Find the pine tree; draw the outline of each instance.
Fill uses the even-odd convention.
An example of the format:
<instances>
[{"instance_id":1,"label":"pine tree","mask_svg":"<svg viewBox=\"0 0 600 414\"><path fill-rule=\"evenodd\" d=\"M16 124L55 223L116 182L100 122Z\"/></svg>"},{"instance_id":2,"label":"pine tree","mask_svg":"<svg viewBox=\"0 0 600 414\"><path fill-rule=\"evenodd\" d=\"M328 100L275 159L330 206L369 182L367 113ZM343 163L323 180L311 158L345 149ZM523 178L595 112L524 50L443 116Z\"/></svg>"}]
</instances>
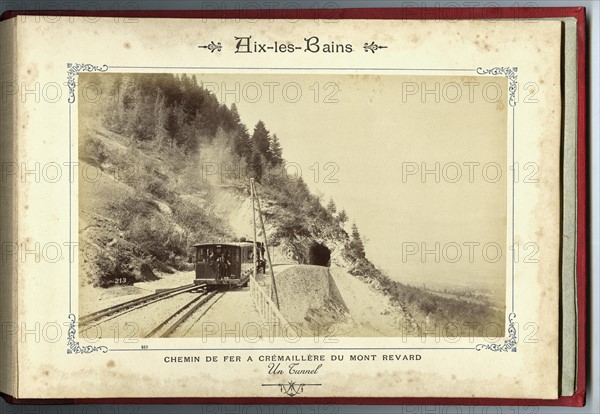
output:
<instances>
[{"instance_id":1,"label":"pine tree","mask_svg":"<svg viewBox=\"0 0 600 414\"><path fill-rule=\"evenodd\" d=\"M359 259L365 259L365 254L364 245L356 223L354 222L352 225L351 238L350 245L355 257Z\"/></svg>"},{"instance_id":2,"label":"pine tree","mask_svg":"<svg viewBox=\"0 0 600 414\"><path fill-rule=\"evenodd\" d=\"M331 197L326 207L326 210L332 215L334 215L337 211L337 209L334 201Z\"/></svg>"},{"instance_id":3,"label":"pine tree","mask_svg":"<svg viewBox=\"0 0 600 414\"><path fill-rule=\"evenodd\" d=\"M264 159L259 152L255 150L252 154L250 165L252 172L252 177L259 181L262 179L263 169L263 159Z\"/></svg>"},{"instance_id":4,"label":"pine tree","mask_svg":"<svg viewBox=\"0 0 600 414\"><path fill-rule=\"evenodd\" d=\"M258 153L263 156L269 161L269 157L270 141L269 132L266 128L264 122L259 120L254 129L252 137L253 151Z\"/></svg>"},{"instance_id":5,"label":"pine tree","mask_svg":"<svg viewBox=\"0 0 600 414\"><path fill-rule=\"evenodd\" d=\"M338 213L337 218L338 222L340 223L342 227L343 227L346 222L348 221L348 217L346 211L343 209Z\"/></svg>"},{"instance_id":6,"label":"pine tree","mask_svg":"<svg viewBox=\"0 0 600 414\"><path fill-rule=\"evenodd\" d=\"M231 106L230 112L231 118L234 124L238 126L241 126L241 120L237 107L235 103L232 103Z\"/></svg>"},{"instance_id":7,"label":"pine tree","mask_svg":"<svg viewBox=\"0 0 600 414\"><path fill-rule=\"evenodd\" d=\"M192 74L191 80L192 86L195 90L197 86L198 87L199 87L196 75L194 74Z\"/></svg>"},{"instance_id":8,"label":"pine tree","mask_svg":"<svg viewBox=\"0 0 600 414\"><path fill-rule=\"evenodd\" d=\"M248 133L244 128L240 127L233 135L233 149L236 154L242 158L250 159L252 152L251 139Z\"/></svg>"},{"instance_id":9,"label":"pine tree","mask_svg":"<svg viewBox=\"0 0 600 414\"><path fill-rule=\"evenodd\" d=\"M157 147L161 146L164 140L168 135L168 124L169 110L165 106L165 100L164 95L160 89L156 97L154 112L154 116L156 121L155 132L155 139L157 143Z\"/></svg>"},{"instance_id":10,"label":"pine tree","mask_svg":"<svg viewBox=\"0 0 600 414\"><path fill-rule=\"evenodd\" d=\"M191 78L189 78L185 73L181 75L181 83L184 90L186 92L192 89L192 85L193 86Z\"/></svg>"},{"instance_id":11,"label":"pine tree","mask_svg":"<svg viewBox=\"0 0 600 414\"><path fill-rule=\"evenodd\" d=\"M270 151L271 164L274 166L280 165L283 161L282 152L282 148L280 144L279 140L276 134L274 134L270 142Z\"/></svg>"},{"instance_id":12,"label":"pine tree","mask_svg":"<svg viewBox=\"0 0 600 414\"><path fill-rule=\"evenodd\" d=\"M230 111L230 115L233 132L233 150L239 157L244 158L248 161L251 157L252 147L251 139L245 125L241 121L241 119L235 103L232 103Z\"/></svg>"},{"instance_id":13,"label":"pine tree","mask_svg":"<svg viewBox=\"0 0 600 414\"><path fill-rule=\"evenodd\" d=\"M132 109L128 113L128 120L126 130L127 134L138 140L150 140L154 138L155 131L154 104L148 104L149 96L144 94L141 87L136 87L131 96L131 105Z\"/></svg>"},{"instance_id":14,"label":"pine tree","mask_svg":"<svg viewBox=\"0 0 600 414\"><path fill-rule=\"evenodd\" d=\"M252 145L251 149L252 153L250 163L254 174L254 178L260 181L262 178L263 173L266 169L266 165L269 160L270 139L268 130L267 130L263 121L258 121L254 129L252 137Z\"/></svg>"}]
</instances>

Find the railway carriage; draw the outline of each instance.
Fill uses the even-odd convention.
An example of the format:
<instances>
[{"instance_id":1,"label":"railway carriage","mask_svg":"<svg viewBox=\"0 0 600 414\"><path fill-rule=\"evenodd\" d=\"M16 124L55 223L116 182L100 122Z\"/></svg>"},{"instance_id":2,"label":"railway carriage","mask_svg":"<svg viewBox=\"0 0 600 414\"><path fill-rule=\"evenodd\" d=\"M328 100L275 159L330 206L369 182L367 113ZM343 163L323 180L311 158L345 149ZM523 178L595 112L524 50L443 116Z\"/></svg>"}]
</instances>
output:
<instances>
[{"instance_id":1,"label":"railway carriage","mask_svg":"<svg viewBox=\"0 0 600 414\"><path fill-rule=\"evenodd\" d=\"M253 247L253 242L242 241L233 243L213 243L197 244L193 246L196 250L195 261L195 278L194 283L198 285L205 284L211 287L242 287L247 285L254 266L263 262L262 255L264 248L263 243L257 242L257 258L254 258Z\"/></svg>"}]
</instances>

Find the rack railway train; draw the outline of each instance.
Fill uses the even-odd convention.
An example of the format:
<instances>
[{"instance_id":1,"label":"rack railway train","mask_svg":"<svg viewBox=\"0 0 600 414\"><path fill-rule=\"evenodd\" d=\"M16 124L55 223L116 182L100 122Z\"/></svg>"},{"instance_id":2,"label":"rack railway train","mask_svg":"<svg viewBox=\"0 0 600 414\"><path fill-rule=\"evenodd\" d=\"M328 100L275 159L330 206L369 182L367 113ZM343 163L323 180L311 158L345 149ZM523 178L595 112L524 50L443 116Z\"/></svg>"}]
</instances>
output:
<instances>
[{"instance_id":1,"label":"rack railway train","mask_svg":"<svg viewBox=\"0 0 600 414\"><path fill-rule=\"evenodd\" d=\"M194 245L195 251L195 278L194 283L197 285L205 284L209 288L224 287L228 288L237 287L244 287L248 285L249 278L253 271L253 266L264 273L266 265L264 258L264 243L258 242L256 244L257 258L254 257L254 243L243 240L239 242L217 243L206 243Z\"/></svg>"}]
</instances>

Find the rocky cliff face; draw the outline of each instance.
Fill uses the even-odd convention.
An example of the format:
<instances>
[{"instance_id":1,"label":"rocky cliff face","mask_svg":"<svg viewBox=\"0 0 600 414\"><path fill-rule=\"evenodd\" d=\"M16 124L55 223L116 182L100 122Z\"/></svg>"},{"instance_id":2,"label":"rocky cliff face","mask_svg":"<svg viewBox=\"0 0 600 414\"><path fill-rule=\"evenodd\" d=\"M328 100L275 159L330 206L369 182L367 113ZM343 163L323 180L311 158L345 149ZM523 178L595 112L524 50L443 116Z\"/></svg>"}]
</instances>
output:
<instances>
[{"instance_id":1,"label":"rocky cliff face","mask_svg":"<svg viewBox=\"0 0 600 414\"><path fill-rule=\"evenodd\" d=\"M83 131L80 146L80 162L88 173L93 170L93 180L82 179L80 183L80 231L81 249L80 260L84 274L83 280L101 287L147 280L148 266L154 271L169 273L190 268L189 260L193 252L193 243L237 240L242 237L253 239L252 199L249 192L249 179L242 177L225 181L217 176L207 177L203 175L201 158L185 157L176 151L170 153L130 142L126 137L98 127ZM322 207L320 201L308 192L304 183L293 178L287 178L256 184L267 237L276 261L286 263L309 263L311 245L318 242L330 250L332 263L345 264L340 254L349 237L338 221ZM264 237L257 217L257 238L262 241Z\"/></svg>"},{"instance_id":2,"label":"rocky cliff face","mask_svg":"<svg viewBox=\"0 0 600 414\"><path fill-rule=\"evenodd\" d=\"M257 192L260 199L262 213L269 244L275 253L276 262L285 263L310 264L310 247L316 243L326 246L331 253L331 262L344 266L348 264L341 254L344 247L349 241L348 235L336 220L324 220L304 215L297 211L290 210L288 206L278 202L276 197L270 198L280 189L276 188L269 188L265 185L257 185ZM237 236L253 240L253 227L252 199L244 186L235 187L229 186L213 187L214 194L213 201L224 216L228 218L229 224ZM257 212L256 216L258 240L263 242L264 238ZM296 229L286 226L291 221L295 223Z\"/></svg>"}]
</instances>

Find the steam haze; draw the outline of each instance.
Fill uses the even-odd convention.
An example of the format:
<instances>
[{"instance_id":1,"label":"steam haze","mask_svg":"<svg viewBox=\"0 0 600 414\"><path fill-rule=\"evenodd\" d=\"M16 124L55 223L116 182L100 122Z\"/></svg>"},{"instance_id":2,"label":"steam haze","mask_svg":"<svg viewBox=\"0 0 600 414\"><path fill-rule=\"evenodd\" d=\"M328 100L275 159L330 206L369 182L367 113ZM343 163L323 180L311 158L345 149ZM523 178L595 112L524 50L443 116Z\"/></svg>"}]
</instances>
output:
<instances>
[{"instance_id":1,"label":"steam haze","mask_svg":"<svg viewBox=\"0 0 600 414\"><path fill-rule=\"evenodd\" d=\"M339 210L345 208L350 218L346 230L354 220L366 242L367 255L393 279L412 284L491 287L502 289L505 277L506 233L506 191L507 81L501 77L466 77L339 75L195 75L224 104L236 103L242 122L248 126L250 134L258 120L264 121L271 134L276 133L282 145L284 159L300 166L303 178L314 192L323 194L324 203L333 198ZM416 246L419 250L413 254L402 250ZM499 260L496 245L502 248ZM424 248L431 252L422 255Z\"/></svg>"}]
</instances>

